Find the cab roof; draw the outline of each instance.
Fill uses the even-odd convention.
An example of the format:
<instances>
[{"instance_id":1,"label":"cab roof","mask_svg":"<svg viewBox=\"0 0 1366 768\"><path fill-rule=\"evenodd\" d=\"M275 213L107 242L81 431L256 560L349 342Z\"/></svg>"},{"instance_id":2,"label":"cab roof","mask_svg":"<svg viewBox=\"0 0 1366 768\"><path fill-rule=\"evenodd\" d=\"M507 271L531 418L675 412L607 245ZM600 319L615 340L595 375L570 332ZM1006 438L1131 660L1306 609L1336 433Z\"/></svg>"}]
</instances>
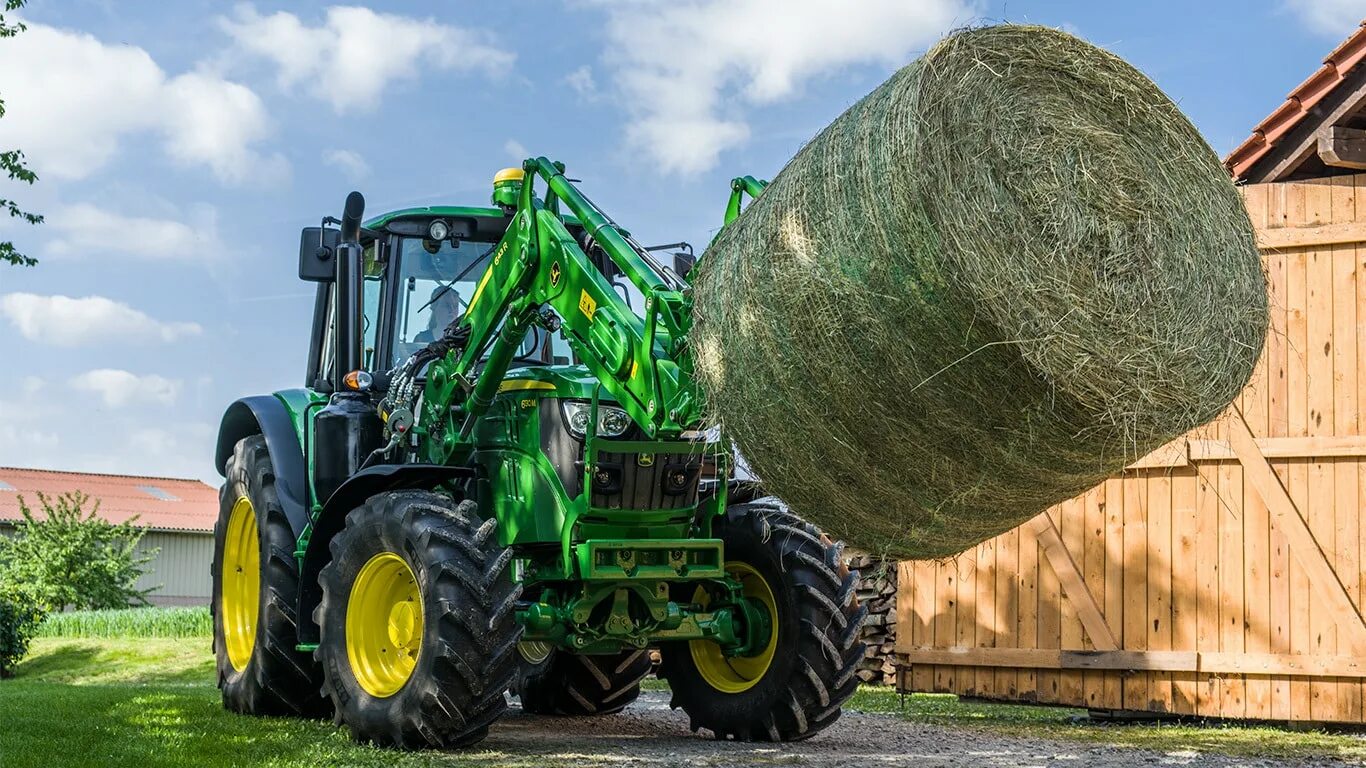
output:
<instances>
[{"instance_id":1,"label":"cab roof","mask_svg":"<svg viewBox=\"0 0 1366 768\"><path fill-rule=\"evenodd\" d=\"M365 222L365 228L373 230L384 229L391 221L410 218L506 218L507 214L501 209L495 207L445 206L433 206L406 208L382 214ZM578 224L576 217L566 212L561 215L567 224Z\"/></svg>"}]
</instances>

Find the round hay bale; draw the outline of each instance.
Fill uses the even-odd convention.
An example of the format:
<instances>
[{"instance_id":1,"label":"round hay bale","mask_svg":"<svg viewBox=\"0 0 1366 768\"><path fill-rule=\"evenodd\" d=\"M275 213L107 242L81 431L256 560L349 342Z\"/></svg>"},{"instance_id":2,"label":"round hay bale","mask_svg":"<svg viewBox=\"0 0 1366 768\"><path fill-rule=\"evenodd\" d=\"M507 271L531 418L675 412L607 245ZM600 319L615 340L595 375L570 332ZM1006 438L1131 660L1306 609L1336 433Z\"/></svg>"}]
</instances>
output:
<instances>
[{"instance_id":1,"label":"round hay bale","mask_svg":"<svg viewBox=\"0 0 1366 768\"><path fill-rule=\"evenodd\" d=\"M867 551L907 558L947 556L1010 529L1220 413L1247 383L1263 345L1268 318L1266 286L1248 215L1219 160L1176 106L1147 78L1117 57L1063 32L1030 26L996 26L958 31L865 97L806 145L741 217L723 230L698 263L693 344L697 371L711 409L768 489L825 530Z\"/></svg>"}]
</instances>

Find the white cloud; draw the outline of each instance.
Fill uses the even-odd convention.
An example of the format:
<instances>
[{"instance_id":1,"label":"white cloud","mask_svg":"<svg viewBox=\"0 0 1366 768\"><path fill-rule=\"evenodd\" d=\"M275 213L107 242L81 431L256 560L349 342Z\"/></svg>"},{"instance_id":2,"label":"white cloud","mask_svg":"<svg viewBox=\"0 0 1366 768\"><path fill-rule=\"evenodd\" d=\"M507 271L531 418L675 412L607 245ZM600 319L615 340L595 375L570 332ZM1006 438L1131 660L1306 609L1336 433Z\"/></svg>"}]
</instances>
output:
<instances>
[{"instance_id":1,"label":"white cloud","mask_svg":"<svg viewBox=\"0 0 1366 768\"><path fill-rule=\"evenodd\" d=\"M59 409L52 401L51 392L42 377L27 375L19 380L19 386L15 388L7 382L0 396L0 465L15 466L32 466L27 463L60 443L58 432L54 424L70 411L63 403Z\"/></svg>"},{"instance_id":2,"label":"white cloud","mask_svg":"<svg viewBox=\"0 0 1366 768\"><path fill-rule=\"evenodd\" d=\"M324 164L339 169L351 182L358 182L366 178L370 173L370 166L360 154L351 150L337 149L332 149L324 152L322 157Z\"/></svg>"},{"instance_id":3,"label":"white cloud","mask_svg":"<svg viewBox=\"0 0 1366 768\"><path fill-rule=\"evenodd\" d=\"M217 423L185 422L152 427L147 426L131 429L121 443L126 449L107 451L95 460L99 471L147 474L168 477L191 477L201 476L214 487L223 481L210 470L206 471L206 463L202 458L204 446L212 446L217 434Z\"/></svg>"},{"instance_id":4,"label":"white cloud","mask_svg":"<svg viewBox=\"0 0 1366 768\"><path fill-rule=\"evenodd\" d=\"M497 47L486 33L443 24L432 18L422 19L378 12L359 6L334 6L327 8L325 21L317 26L308 26L297 15L283 11L263 16L249 3L237 6L233 17L219 17L219 26L234 40L240 55L268 60L277 67L280 87L288 89L301 85L311 94L330 103L337 113L375 108L384 89L393 81L416 78L422 70L476 71L495 74L507 71L515 59L514 54Z\"/></svg>"},{"instance_id":5,"label":"white cloud","mask_svg":"<svg viewBox=\"0 0 1366 768\"><path fill-rule=\"evenodd\" d=\"M32 457L35 449L43 450L56 448L60 441L56 432L37 427L22 427L12 423L0 423L0 446L4 446L4 450L0 454L0 459L7 465L21 465L24 460ZM12 453L16 458L5 460L2 456Z\"/></svg>"},{"instance_id":6,"label":"white cloud","mask_svg":"<svg viewBox=\"0 0 1366 768\"><path fill-rule=\"evenodd\" d=\"M581 96L590 97L596 95L597 85L590 66L583 65L567 74L563 81Z\"/></svg>"},{"instance_id":7,"label":"white cloud","mask_svg":"<svg viewBox=\"0 0 1366 768\"><path fill-rule=\"evenodd\" d=\"M124 254L135 258L167 260L185 259L208 260L218 254L222 247L218 237L216 210L209 206L200 206L195 209L193 221L189 223L171 219L124 216L84 203L64 207L49 214L48 224L58 235L47 244L48 253L57 256Z\"/></svg>"},{"instance_id":8,"label":"white cloud","mask_svg":"<svg viewBox=\"0 0 1366 768\"><path fill-rule=\"evenodd\" d=\"M0 91L4 96L7 112L0 124L0 146L22 146L40 175L56 178L85 178L112 160L124 140L143 133L160 136L169 157L186 166L208 166L221 181L236 183L263 176L275 180L288 169L280 155L262 156L254 147L270 133L271 125L263 103L250 89L205 72L189 72L170 78L144 49L132 45L104 43L92 35L29 22L28 31L0 45Z\"/></svg>"},{"instance_id":9,"label":"white cloud","mask_svg":"<svg viewBox=\"0 0 1366 768\"><path fill-rule=\"evenodd\" d=\"M74 389L98 395L105 405L115 409L134 404L142 404L170 406L176 401L182 386L182 381L151 374L141 376L124 370L114 369L94 369L71 378L69 383Z\"/></svg>"},{"instance_id":10,"label":"white cloud","mask_svg":"<svg viewBox=\"0 0 1366 768\"><path fill-rule=\"evenodd\" d=\"M1299 16L1302 22L1312 30L1337 39L1344 39L1353 32L1366 16L1366 0L1286 0L1286 5Z\"/></svg>"},{"instance_id":11,"label":"white cloud","mask_svg":"<svg viewBox=\"0 0 1366 768\"><path fill-rule=\"evenodd\" d=\"M161 322L125 304L100 296L77 298L60 295L40 295L29 293L0 294L0 314L6 317L22 336L31 341L59 346L77 346L97 342L170 342L202 333L202 327L193 322Z\"/></svg>"},{"instance_id":12,"label":"white cloud","mask_svg":"<svg viewBox=\"0 0 1366 768\"><path fill-rule=\"evenodd\" d=\"M515 139L510 139L505 142L504 147L505 152L515 161L519 163L523 161L529 157L529 150L523 145Z\"/></svg>"},{"instance_id":13,"label":"white cloud","mask_svg":"<svg viewBox=\"0 0 1366 768\"><path fill-rule=\"evenodd\" d=\"M806 81L859 64L901 65L953 27L975 18L973 0L866 0L855 9L832 6L827 0L701 0L675 1L605 0L601 4L608 14L606 63L634 118L627 130L627 141L653 158L665 170L689 175L715 167L721 153L744 143L751 133L744 116L745 106L769 104L792 96Z\"/></svg>"}]
</instances>

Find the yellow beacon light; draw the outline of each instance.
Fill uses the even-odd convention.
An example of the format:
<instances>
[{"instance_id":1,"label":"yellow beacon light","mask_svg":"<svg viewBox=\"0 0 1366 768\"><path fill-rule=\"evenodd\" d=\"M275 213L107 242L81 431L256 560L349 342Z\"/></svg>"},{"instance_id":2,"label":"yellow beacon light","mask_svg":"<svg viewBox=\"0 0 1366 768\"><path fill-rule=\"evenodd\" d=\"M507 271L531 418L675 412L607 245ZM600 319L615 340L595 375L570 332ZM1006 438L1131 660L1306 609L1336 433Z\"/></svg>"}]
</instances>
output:
<instances>
[{"instance_id":1,"label":"yellow beacon light","mask_svg":"<svg viewBox=\"0 0 1366 768\"><path fill-rule=\"evenodd\" d=\"M512 209L516 207L518 198L525 175L524 170L519 167L510 167L498 171L493 178L492 203L506 209Z\"/></svg>"}]
</instances>

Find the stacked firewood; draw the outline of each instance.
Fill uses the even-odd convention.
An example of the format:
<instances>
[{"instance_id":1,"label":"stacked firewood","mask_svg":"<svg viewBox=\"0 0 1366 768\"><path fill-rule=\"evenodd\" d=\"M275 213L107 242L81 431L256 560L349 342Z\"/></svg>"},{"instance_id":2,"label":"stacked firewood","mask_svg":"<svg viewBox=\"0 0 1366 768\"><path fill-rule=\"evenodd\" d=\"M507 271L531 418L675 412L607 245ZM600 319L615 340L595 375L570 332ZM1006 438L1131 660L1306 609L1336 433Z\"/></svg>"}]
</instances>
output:
<instances>
[{"instance_id":1,"label":"stacked firewood","mask_svg":"<svg viewBox=\"0 0 1366 768\"><path fill-rule=\"evenodd\" d=\"M856 674L862 682L878 685L895 685L895 660L897 572L897 562L855 552L850 558L849 566L861 573L857 592L858 600L869 609L863 630L863 638L866 645L865 656Z\"/></svg>"}]
</instances>

